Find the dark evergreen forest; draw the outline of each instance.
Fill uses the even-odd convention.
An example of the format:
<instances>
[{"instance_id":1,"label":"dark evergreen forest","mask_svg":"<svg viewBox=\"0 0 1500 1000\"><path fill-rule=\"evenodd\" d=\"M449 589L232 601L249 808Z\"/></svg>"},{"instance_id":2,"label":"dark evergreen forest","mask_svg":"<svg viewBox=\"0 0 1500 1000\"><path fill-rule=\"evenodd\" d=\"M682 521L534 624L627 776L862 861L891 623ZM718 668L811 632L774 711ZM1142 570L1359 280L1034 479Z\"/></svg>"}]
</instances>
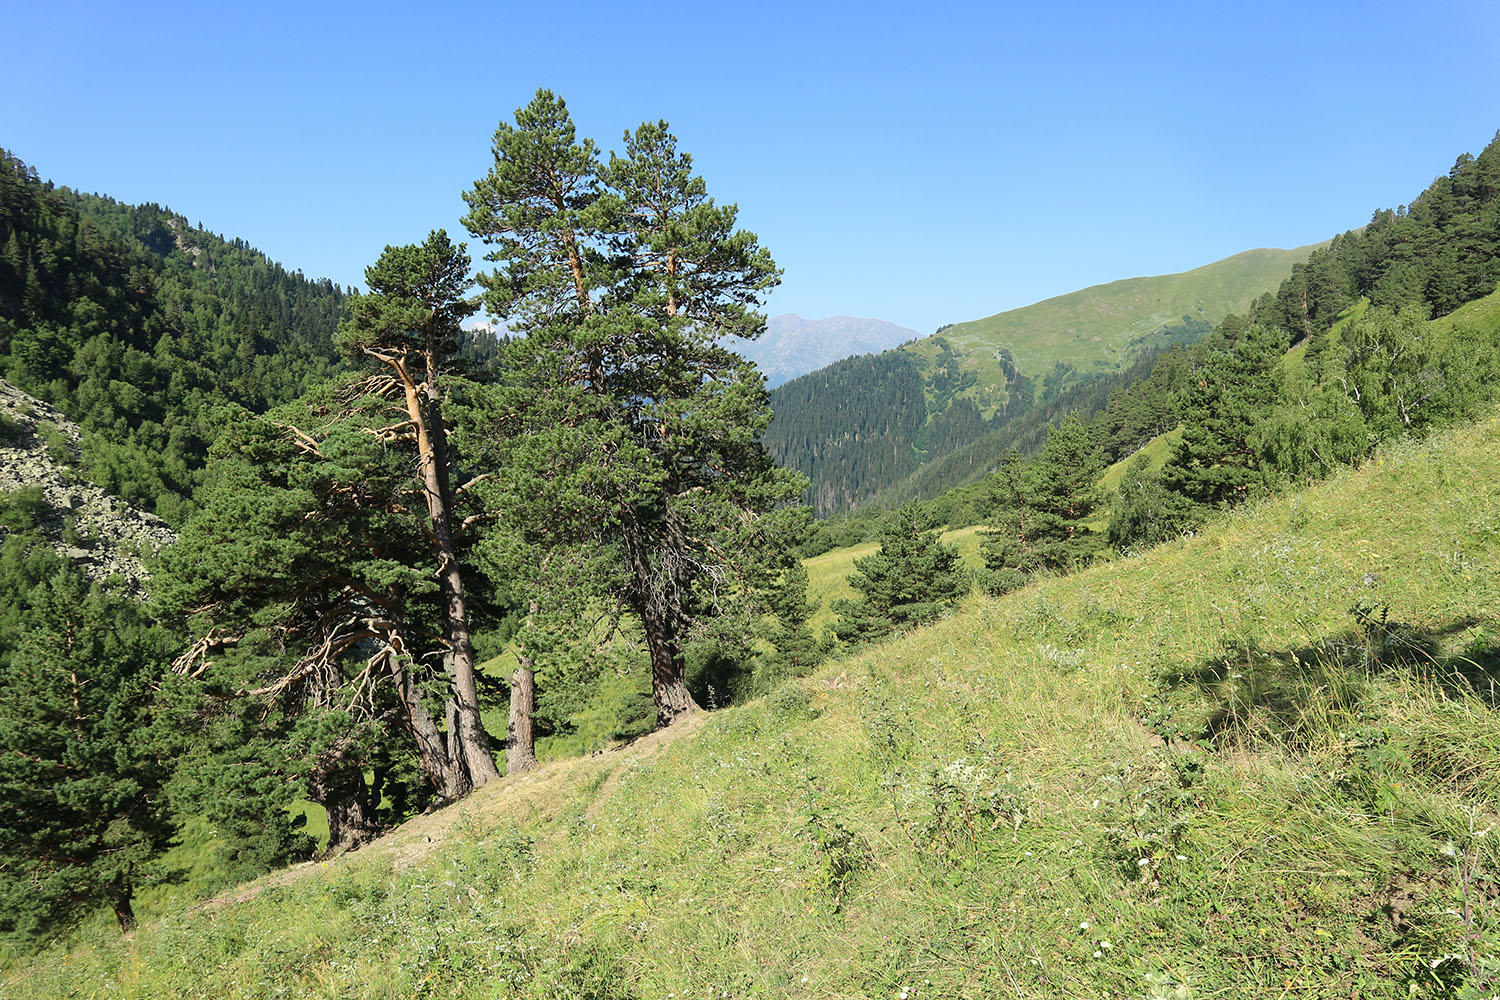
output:
<instances>
[{"instance_id":1,"label":"dark evergreen forest","mask_svg":"<svg viewBox=\"0 0 1500 1000\"><path fill-rule=\"evenodd\" d=\"M243 242L214 236L160 205L133 206L40 181L36 171L9 153L0 150L0 376L68 413L83 428L83 470L88 478L135 505L180 524L202 475L208 448L219 431L223 404L234 403L257 412L290 400L340 367L331 338L345 312L347 293L326 280L312 281L286 269Z\"/></svg>"}]
</instances>

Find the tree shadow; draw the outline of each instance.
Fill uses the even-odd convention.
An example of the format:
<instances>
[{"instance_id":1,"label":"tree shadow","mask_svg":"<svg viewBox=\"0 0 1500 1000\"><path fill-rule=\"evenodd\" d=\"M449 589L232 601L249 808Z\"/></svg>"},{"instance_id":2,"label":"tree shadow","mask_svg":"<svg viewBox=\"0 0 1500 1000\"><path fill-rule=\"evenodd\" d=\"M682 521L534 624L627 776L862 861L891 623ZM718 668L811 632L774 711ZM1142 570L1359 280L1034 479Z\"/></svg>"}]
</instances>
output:
<instances>
[{"instance_id":1,"label":"tree shadow","mask_svg":"<svg viewBox=\"0 0 1500 1000\"><path fill-rule=\"evenodd\" d=\"M1222 743L1244 740L1270 740L1295 749L1306 749L1320 732L1356 715L1369 702L1376 681L1384 677L1407 677L1457 699L1472 699L1492 709L1500 707L1500 646L1485 635L1455 649L1457 639L1481 622L1476 618L1455 619L1436 629L1425 629L1391 617L1387 607L1363 605L1351 609L1352 626L1295 649L1267 650L1252 642L1226 646L1188 669L1163 677L1168 696L1196 696L1207 709L1200 726L1181 727L1176 735Z\"/></svg>"}]
</instances>

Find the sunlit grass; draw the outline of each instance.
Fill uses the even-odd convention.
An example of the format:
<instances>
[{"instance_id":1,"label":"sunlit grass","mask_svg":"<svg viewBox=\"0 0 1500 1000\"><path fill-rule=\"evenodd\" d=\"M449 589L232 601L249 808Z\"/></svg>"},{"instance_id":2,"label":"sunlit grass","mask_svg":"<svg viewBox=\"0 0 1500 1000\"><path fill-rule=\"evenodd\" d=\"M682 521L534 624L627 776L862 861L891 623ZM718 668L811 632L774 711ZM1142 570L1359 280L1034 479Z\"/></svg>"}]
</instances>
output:
<instances>
[{"instance_id":1,"label":"sunlit grass","mask_svg":"<svg viewBox=\"0 0 1500 1000\"><path fill-rule=\"evenodd\" d=\"M1471 981L1467 937L1485 957L1497 946L1494 838L1469 835L1495 821L1500 725L1481 682L1500 636L1500 417L1479 425L1384 450L1375 461L1297 496L1262 502L1208 526L1199 536L995 599L974 596L939 624L830 662L807 680L600 756L552 762L409 825L355 855L266 879L238 903L143 913L143 927L123 942L103 923L5 975L0 995L19 997L900 997L1446 997ZM808 572L828 597L858 551L812 559ZM1476 866L1466 927L1460 853ZM954 535L972 559L979 528Z\"/></svg>"}]
</instances>

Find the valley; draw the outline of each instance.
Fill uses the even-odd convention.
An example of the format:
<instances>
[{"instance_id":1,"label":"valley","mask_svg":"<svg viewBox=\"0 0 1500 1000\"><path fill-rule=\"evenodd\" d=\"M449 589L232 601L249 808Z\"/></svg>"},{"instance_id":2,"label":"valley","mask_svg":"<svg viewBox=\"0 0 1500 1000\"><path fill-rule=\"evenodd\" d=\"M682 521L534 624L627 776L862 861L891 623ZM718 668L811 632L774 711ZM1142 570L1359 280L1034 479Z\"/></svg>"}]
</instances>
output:
<instances>
[{"instance_id":1,"label":"valley","mask_svg":"<svg viewBox=\"0 0 1500 1000\"><path fill-rule=\"evenodd\" d=\"M762 313L786 272L729 200L716 200L666 120L644 120L609 149L582 135L564 98L544 87L499 122L450 225L373 254L361 290L311 278L157 203L133 205L59 185L0 150L0 803L0 997L922 998L1343 996L1477 1000L1500 985L1500 715L1500 136L1367 225L1294 250L1253 250L1180 274L1123 279L922 335L878 320Z\"/></svg>"}]
</instances>

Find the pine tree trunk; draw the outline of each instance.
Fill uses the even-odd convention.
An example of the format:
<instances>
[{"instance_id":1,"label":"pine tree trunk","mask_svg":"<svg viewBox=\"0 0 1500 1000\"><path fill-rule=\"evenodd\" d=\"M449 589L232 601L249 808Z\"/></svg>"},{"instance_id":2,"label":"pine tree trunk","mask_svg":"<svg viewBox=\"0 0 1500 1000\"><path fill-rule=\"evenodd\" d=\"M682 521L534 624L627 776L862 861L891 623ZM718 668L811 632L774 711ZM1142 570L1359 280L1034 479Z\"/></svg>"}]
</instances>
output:
<instances>
[{"instance_id":1,"label":"pine tree trunk","mask_svg":"<svg viewBox=\"0 0 1500 1000\"><path fill-rule=\"evenodd\" d=\"M445 723L443 732L445 751L449 758L454 762L454 766L464 775L464 781L468 781L467 774L462 764L462 754L458 738L457 713L456 704L450 690L444 702ZM451 668L445 658L445 674L451 674Z\"/></svg>"},{"instance_id":2,"label":"pine tree trunk","mask_svg":"<svg viewBox=\"0 0 1500 1000\"><path fill-rule=\"evenodd\" d=\"M440 578L448 610L449 639L451 644L450 672L457 727L457 745L473 786L477 788L500 776L491 751L489 736L483 726L479 711L474 653L467 622L466 604L456 557L452 552L450 540L441 560Z\"/></svg>"},{"instance_id":3,"label":"pine tree trunk","mask_svg":"<svg viewBox=\"0 0 1500 1000\"><path fill-rule=\"evenodd\" d=\"M698 711L700 707L693 698L686 685L684 668L675 635L670 625L645 609L643 613L643 622L652 668L653 697L658 711L658 727L666 727L683 717Z\"/></svg>"},{"instance_id":4,"label":"pine tree trunk","mask_svg":"<svg viewBox=\"0 0 1500 1000\"><path fill-rule=\"evenodd\" d=\"M448 478L445 429L438 404L433 351L429 348L427 360L428 376L426 385L420 390L404 366L395 366L405 390L408 414L416 434L422 479L438 564L437 575L444 604L444 615L449 651L445 659L454 707L456 756L463 762L471 787L479 787L500 776L479 712L474 654L467 618L467 605L452 527L451 494Z\"/></svg>"},{"instance_id":5,"label":"pine tree trunk","mask_svg":"<svg viewBox=\"0 0 1500 1000\"><path fill-rule=\"evenodd\" d=\"M535 678L530 659L522 653L518 653L518 666L511 676L511 689L508 734L506 749L506 765L507 775L519 774L538 766L534 750Z\"/></svg>"},{"instance_id":6,"label":"pine tree trunk","mask_svg":"<svg viewBox=\"0 0 1500 1000\"><path fill-rule=\"evenodd\" d=\"M329 839L326 851L329 855L353 850L379 836L381 829L369 805L366 791L362 778L356 794L330 802L325 807L328 815Z\"/></svg>"},{"instance_id":7,"label":"pine tree trunk","mask_svg":"<svg viewBox=\"0 0 1500 1000\"><path fill-rule=\"evenodd\" d=\"M329 833L327 853L332 854L354 849L378 836L380 829L370 805L369 790L359 763L340 758L328 769L313 776L309 783L311 796L314 801L323 806L327 814Z\"/></svg>"},{"instance_id":8,"label":"pine tree trunk","mask_svg":"<svg viewBox=\"0 0 1500 1000\"><path fill-rule=\"evenodd\" d=\"M658 711L658 727L665 727L684 716L698 711L699 707L686 687L685 672L672 613L672 595L665 592L670 583L656 579L646 556L644 534L634 512L627 507L622 509L621 527L626 556L633 579L630 593L635 611L640 615L652 666L653 699Z\"/></svg>"},{"instance_id":9,"label":"pine tree trunk","mask_svg":"<svg viewBox=\"0 0 1500 1000\"><path fill-rule=\"evenodd\" d=\"M419 765L433 788L440 803L458 799L471 790L471 784L446 744L444 734L421 699L421 694L407 668L394 657L391 661L390 670L403 711L403 725L416 743Z\"/></svg>"}]
</instances>

